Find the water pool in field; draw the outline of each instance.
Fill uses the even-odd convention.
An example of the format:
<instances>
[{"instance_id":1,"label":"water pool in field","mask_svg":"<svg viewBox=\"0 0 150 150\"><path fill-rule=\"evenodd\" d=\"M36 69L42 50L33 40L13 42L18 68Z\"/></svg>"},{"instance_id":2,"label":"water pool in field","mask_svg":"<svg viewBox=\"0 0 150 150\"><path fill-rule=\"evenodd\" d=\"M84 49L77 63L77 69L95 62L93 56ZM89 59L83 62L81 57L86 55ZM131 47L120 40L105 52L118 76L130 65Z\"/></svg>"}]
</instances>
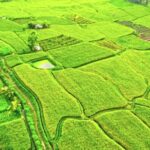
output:
<instances>
[{"instance_id":1,"label":"water pool in field","mask_svg":"<svg viewBox=\"0 0 150 150\"><path fill-rule=\"evenodd\" d=\"M47 60L40 60L42 61L38 61L34 63L33 62L33 67L40 69L53 69L55 67L52 63Z\"/></svg>"}]
</instances>

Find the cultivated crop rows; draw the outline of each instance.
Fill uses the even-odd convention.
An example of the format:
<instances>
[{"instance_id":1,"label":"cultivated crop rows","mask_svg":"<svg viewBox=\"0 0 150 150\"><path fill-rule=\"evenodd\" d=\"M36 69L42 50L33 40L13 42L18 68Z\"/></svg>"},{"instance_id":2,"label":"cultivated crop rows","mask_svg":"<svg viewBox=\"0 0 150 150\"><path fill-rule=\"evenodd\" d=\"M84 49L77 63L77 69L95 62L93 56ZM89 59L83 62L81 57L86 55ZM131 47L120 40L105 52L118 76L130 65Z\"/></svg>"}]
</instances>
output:
<instances>
[{"instance_id":1,"label":"cultivated crop rows","mask_svg":"<svg viewBox=\"0 0 150 150\"><path fill-rule=\"evenodd\" d=\"M49 50L59 48L65 46L73 45L81 42L81 41L74 38L65 36L63 35L59 35L59 36L44 40L40 41L40 46L45 50Z\"/></svg>"},{"instance_id":2,"label":"cultivated crop rows","mask_svg":"<svg viewBox=\"0 0 150 150\"><path fill-rule=\"evenodd\" d=\"M5 150L13 149L16 150L26 150L30 149L35 150L150 150L150 25L149 21L150 17L150 6L145 6L133 3L123 0L112 1L104 0L88 0L75 1L64 0L60 1L48 0L27 1L21 0L14 0L10 1L0 1L0 149Z\"/></svg>"}]
</instances>

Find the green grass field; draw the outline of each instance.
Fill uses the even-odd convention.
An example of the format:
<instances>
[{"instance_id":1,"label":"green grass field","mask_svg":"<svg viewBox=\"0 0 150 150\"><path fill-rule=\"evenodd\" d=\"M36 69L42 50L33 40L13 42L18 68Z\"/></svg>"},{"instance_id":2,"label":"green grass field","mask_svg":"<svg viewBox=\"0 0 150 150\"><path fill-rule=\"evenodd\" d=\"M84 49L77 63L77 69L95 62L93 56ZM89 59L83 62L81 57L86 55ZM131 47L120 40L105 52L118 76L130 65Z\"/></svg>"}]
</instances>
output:
<instances>
[{"instance_id":1,"label":"green grass field","mask_svg":"<svg viewBox=\"0 0 150 150\"><path fill-rule=\"evenodd\" d=\"M0 0L0 150L150 150L150 1L142 0L140 4L138 0L52 0Z\"/></svg>"}]
</instances>

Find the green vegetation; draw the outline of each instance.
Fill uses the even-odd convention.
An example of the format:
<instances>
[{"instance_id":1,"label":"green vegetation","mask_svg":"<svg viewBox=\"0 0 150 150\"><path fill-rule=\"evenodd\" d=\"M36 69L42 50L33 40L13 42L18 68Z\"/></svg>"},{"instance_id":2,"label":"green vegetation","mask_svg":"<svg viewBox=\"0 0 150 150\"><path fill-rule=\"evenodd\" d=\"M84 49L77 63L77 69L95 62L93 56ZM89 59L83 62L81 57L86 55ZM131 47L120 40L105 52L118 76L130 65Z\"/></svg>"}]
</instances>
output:
<instances>
[{"instance_id":1,"label":"green vegetation","mask_svg":"<svg viewBox=\"0 0 150 150\"><path fill-rule=\"evenodd\" d=\"M114 52L110 49L94 45L95 44L89 44L83 43L85 44L80 44L69 47L66 47L54 50L49 52L53 57L56 60L62 64L65 68L72 67L77 67L84 64L89 63L94 61L99 60L103 58L108 57L114 54Z\"/></svg>"},{"instance_id":2,"label":"green vegetation","mask_svg":"<svg viewBox=\"0 0 150 150\"><path fill-rule=\"evenodd\" d=\"M33 32L29 35L28 40L28 46L29 46L31 50L33 50L38 38L35 32Z\"/></svg>"},{"instance_id":3,"label":"green vegetation","mask_svg":"<svg viewBox=\"0 0 150 150\"><path fill-rule=\"evenodd\" d=\"M47 128L52 137L55 135L57 125L59 121L62 117L71 116L80 116L80 109L75 99L71 96L63 89L61 87L54 79L50 72L45 70L37 70L33 68L28 65L21 65L16 67L15 66L15 70L20 79L31 89L32 89L35 94L36 92L36 94L40 100L41 106L42 104L42 108L41 112L43 109L44 118ZM47 93L47 88L50 91L48 92ZM38 79L38 83L37 81Z\"/></svg>"},{"instance_id":4,"label":"green vegetation","mask_svg":"<svg viewBox=\"0 0 150 150\"><path fill-rule=\"evenodd\" d=\"M0 41L0 55L3 56L11 54L14 50L11 46L2 41Z\"/></svg>"},{"instance_id":5,"label":"green vegetation","mask_svg":"<svg viewBox=\"0 0 150 150\"><path fill-rule=\"evenodd\" d=\"M47 57L47 53L46 53L42 51L39 51L35 53L24 54L20 56L20 60L21 58L23 62L28 62L36 60L40 60L42 58L46 58Z\"/></svg>"},{"instance_id":6,"label":"green vegetation","mask_svg":"<svg viewBox=\"0 0 150 150\"><path fill-rule=\"evenodd\" d=\"M90 73L85 73L85 72L68 69L66 70L61 72L57 72L56 75L57 80L63 85L63 87L78 99L82 105L85 111L85 114L89 116L99 111L118 107L122 107L126 105L127 103L124 97L120 94L115 86L100 76Z\"/></svg>"},{"instance_id":7,"label":"green vegetation","mask_svg":"<svg viewBox=\"0 0 150 150\"><path fill-rule=\"evenodd\" d=\"M5 57L6 64L10 67L13 67L22 63L22 61L18 55L16 54L12 55L10 55Z\"/></svg>"},{"instance_id":8,"label":"green vegetation","mask_svg":"<svg viewBox=\"0 0 150 150\"><path fill-rule=\"evenodd\" d=\"M16 53L24 53L29 52L29 49L27 45L13 32L8 31L4 32L1 32L0 30L0 40L1 40L8 44L14 49L15 49Z\"/></svg>"},{"instance_id":9,"label":"green vegetation","mask_svg":"<svg viewBox=\"0 0 150 150\"><path fill-rule=\"evenodd\" d=\"M4 95L0 95L0 112L2 112L8 109L9 108L9 104L5 96Z\"/></svg>"},{"instance_id":10,"label":"green vegetation","mask_svg":"<svg viewBox=\"0 0 150 150\"><path fill-rule=\"evenodd\" d=\"M150 42L147 42L134 35L127 35L129 36L124 36L117 39L115 41L117 44L129 49L144 50L149 50L150 48Z\"/></svg>"},{"instance_id":11,"label":"green vegetation","mask_svg":"<svg viewBox=\"0 0 150 150\"><path fill-rule=\"evenodd\" d=\"M122 150L122 148L107 136L103 134L103 132L99 127L94 121L84 120L77 120L69 119L65 121L62 130L62 136L59 142L58 141L58 146L60 150L64 150L68 149L69 150L73 150L80 149L81 147L84 149L88 148L89 149L97 150L98 149L107 150L109 149Z\"/></svg>"},{"instance_id":12,"label":"green vegetation","mask_svg":"<svg viewBox=\"0 0 150 150\"><path fill-rule=\"evenodd\" d=\"M15 150L24 149L29 149L31 145L29 136L28 135L23 119L18 119L9 123L4 123L0 125L0 140L1 138L0 143L0 149L17 149Z\"/></svg>"},{"instance_id":13,"label":"green vegetation","mask_svg":"<svg viewBox=\"0 0 150 150\"><path fill-rule=\"evenodd\" d=\"M148 150L150 146L150 141L149 137L150 131L148 127L136 116L130 112L128 111L114 111L116 112L106 113L96 118L96 119L98 122L111 137L113 137L114 140L118 142L126 148L126 149L133 150L143 149ZM138 144L137 146L137 142L138 140Z\"/></svg>"},{"instance_id":14,"label":"green vegetation","mask_svg":"<svg viewBox=\"0 0 150 150\"><path fill-rule=\"evenodd\" d=\"M91 25L89 28L90 29L94 29L101 33L102 33L106 36L104 37L115 38L122 36L130 34L134 32L135 31L130 28L123 26L120 25L116 23L114 23L107 21L102 21L96 24Z\"/></svg>"},{"instance_id":15,"label":"green vegetation","mask_svg":"<svg viewBox=\"0 0 150 150\"><path fill-rule=\"evenodd\" d=\"M129 0L132 2L140 4L147 5L149 4L149 0Z\"/></svg>"},{"instance_id":16,"label":"green vegetation","mask_svg":"<svg viewBox=\"0 0 150 150\"><path fill-rule=\"evenodd\" d=\"M150 107L146 107L142 106L138 105L140 106L136 106L134 112L147 126L150 126L150 121L149 123L150 115ZM149 106L150 106L150 105L149 104Z\"/></svg>"},{"instance_id":17,"label":"green vegetation","mask_svg":"<svg viewBox=\"0 0 150 150\"><path fill-rule=\"evenodd\" d=\"M0 150L85 150L150 150L150 21L150 5L148 0L79 0L81 1L67 0L0 0Z\"/></svg>"},{"instance_id":18,"label":"green vegetation","mask_svg":"<svg viewBox=\"0 0 150 150\"><path fill-rule=\"evenodd\" d=\"M147 16L140 18L136 20L135 21L136 24L139 24L144 26L150 28L150 24L148 20L150 19L150 15L147 15Z\"/></svg>"},{"instance_id":19,"label":"green vegetation","mask_svg":"<svg viewBox=\"0 0 150 150\"><path fill-rule=\"evenodd\" d=\"M4 19L0 19L0 31L22 31L23 30L22 27L18 24L12 21Z\"/></svg>"},{"instance_id":20,"label":"green vegetation","mask_svg":"<svg viewBox=\"0 0 150 150\"><path fill-rule=\"evenodd\" d=\"M130 100L136 96L141 95L143 94L146 89L146 84L144 78L139 74L129 65L124 65L127 64L126 60L123 60L121 56L117 56L115 57L101 61L99 61L83 67L81 67L81 70L91 72L93 72L100 75L104 78L109 80L113 83L119 88L121 93L128 99ZM115 69L116 68L118 69Z\"/></svg>"}]
</instances>

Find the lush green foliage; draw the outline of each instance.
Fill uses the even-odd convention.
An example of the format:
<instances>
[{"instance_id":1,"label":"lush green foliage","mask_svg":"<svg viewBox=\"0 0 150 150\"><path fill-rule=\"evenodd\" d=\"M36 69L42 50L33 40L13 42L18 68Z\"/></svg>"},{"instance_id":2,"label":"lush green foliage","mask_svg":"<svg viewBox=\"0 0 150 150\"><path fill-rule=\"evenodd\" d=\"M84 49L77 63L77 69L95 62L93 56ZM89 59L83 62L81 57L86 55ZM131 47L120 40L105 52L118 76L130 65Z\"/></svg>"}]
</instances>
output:
<instances>
[{"instance_id":1,"label":"lush green foliage","mask_svg":"<svg viewBox=\"0 0 150 150\"><path fill-rule=\"evenodd\" d=\"M138 150L143 149L148 150L150 146L150 136L149 138L150 131L148 127L137 117L135 115L128 111L114 111L116 112L106 113L96 118L96 119L99 123L109 135L110 135L117 141L127 149L132 150ZM137 143L138 140L138 145Z\"/></svg>"},{"instance_id":2,"label":"lush green foliage","mask_svg":"<svg viewBox=\"0 0 150 150\"><path fill-rule=\"evenodd\" d=\"M80 116L80 109L76 100L63 89L54 79L52 75L49 71L38 70L34 69L28 65L21 65L14 68L19 77L28 87L32 89L34 93L36 93L41 103L43 111L45 122L47 126L48 131L50 131L50 133L53 137L55 134L57 125L59 121L62 117L69 116ZM38 83L37 81L38 79Z\"/></svg>"},{"instance_id":3,"label":"lush green foliage","mask_svg":"<svg viewBox=\"0 0 150 150\"><path fill-rule=\"evenodd\" d=\"M103 134L103 132L99 127L94 121L86 120L76 120L70 119L66 121L65 120L62 130L62 136L58 144L60 150L74 150L81 149L82 146L82 149L90 149L95 150L99 149L104 150L113 149L118 150L122 150L122 148L111 139L107 136ZM99 138L100 137L102 138Z\"/></svg>"},{"instance_id":4,"label":"lush green foliage","mask_svg":"<svg viewBox=\"0 0 150 150\"><path fill-rule=\"evenodd\" d=\"M124 96L130 100L135 96L143 94L146 89L146 86L144 78L139 74L137 74L135 70L129 65L124 65L128 63L127 62L126 60L123 60L121 56L117 56L112 58L97 62L81 68L81 70L86 71L93 72L100 75L106 79L108 79L113 82L116 86L118 86L121 92Z\"/></svg>"},{"instance_id":5,"label":"lush green foliage","mask_svg":"<svg viewBox=\"0 0 150 150\"><path fill-rule=\"evenodd\" d=\"M26 129L23 119L19 119L15 120L11 122L5 123L0 125L0 149L14 149L18 150L23 149L29 149L31 145L29 136Z\"/></svg>"},{"instance_id":6,"label":"lush green foliage","mask_svg":"<svg viewBox=\"0 0 150 150\"><path fill-rule=\"evenodd\" d=\"M106 80L102 77L92 73L88 73L80 71L69 69L67 69L67 70L59 72L56 73L56 77L57 79L64 87L66 89L79 100L83 107L86 115L90 116L91 115L99 111L103 111L102 110L125 106L127 103L124 97L122 96L114 85Z\"/></svg>"},{"instance_id":7,"label":"lush green foliage","mask_svg":"<svg viewBox=\"0 0 150 150\"><path fill-rule=\"evenodd\" d=\"M0 30L3 31L22 31L23 30L21 26L18 24L12 21L4 19L0 19Z\"/></svg>"},{"instance_id":8,"label":"lush green foliage","mask_svg":"<svg viewBox=\"0 0 150 150\"><path fill-rule=\"evenodd\" d=\"M115 40L116 44L117 42L119 46L120 45L126 48L131 49L142 50L146 50L150 49L150 42L147 42L134 35L127 35L129 36L124 36L119 38Z\"/></svg>"},{"instance_id":9,"label":"lush green foliage","mask_svg":"<svg viewBox=\"0 0 150 150\"><path fill-rule=\"evenodd\" d=\"M142 5L130 2L132 0L82 0L78 1L72 0L0 0L0 149L15 150L33 149L42 150L102 150L149 150L150 144L150 41L150 5ZM141 0L133 0L138 3Z\"/></svg>"},{"instance_id":10,"label":"lush green foliage","mask_svg":"<svg viewBox=\"0 0 150 150\"><path fill-rule=\"evenodd\" d=\"M9 108L9 104L5 96L4 95L0 95L0 112L2 112L8 109Z\"/></svg>"},{"instance_id":11,"label":"lush green foliage","mask_svg":"<svg viewBox=\"0 0 150 150\"><path fill-rule=\"evenodd\" d=\"M10 54L14 51L15 51L11 46L2 41L0 41L0 56L4 56Z\"/></svg>"},{"instance_id":12,"label":"lush green foliage","mask_svg":"<svg viewBox=\"0 0 150 150\"><path fill-rule=\"evenodd\" d=\"M54 50L48 52L53 56L53 58L62 64L65 68L70 67L77 67L84 64L88 63L108 57L114 54L114 52L110 49L94 45L95 44L91 44L83 43L85 44L80 44L68 47L61 48Z\"/></svg>"},{"instance_id":13,"label":"lush green foliage","mask_svg":"<svg viewBox=\"0 0 150 150\"><path fill-rule=\"evenodd\" d=\"M27 45L13 32L8 31L4 32L1 32L0 30L0 40L1 40L8 44L14 49L15 49L16 52L19 53L29 52L29 49Z\"/></svg>"}]
</instances>

